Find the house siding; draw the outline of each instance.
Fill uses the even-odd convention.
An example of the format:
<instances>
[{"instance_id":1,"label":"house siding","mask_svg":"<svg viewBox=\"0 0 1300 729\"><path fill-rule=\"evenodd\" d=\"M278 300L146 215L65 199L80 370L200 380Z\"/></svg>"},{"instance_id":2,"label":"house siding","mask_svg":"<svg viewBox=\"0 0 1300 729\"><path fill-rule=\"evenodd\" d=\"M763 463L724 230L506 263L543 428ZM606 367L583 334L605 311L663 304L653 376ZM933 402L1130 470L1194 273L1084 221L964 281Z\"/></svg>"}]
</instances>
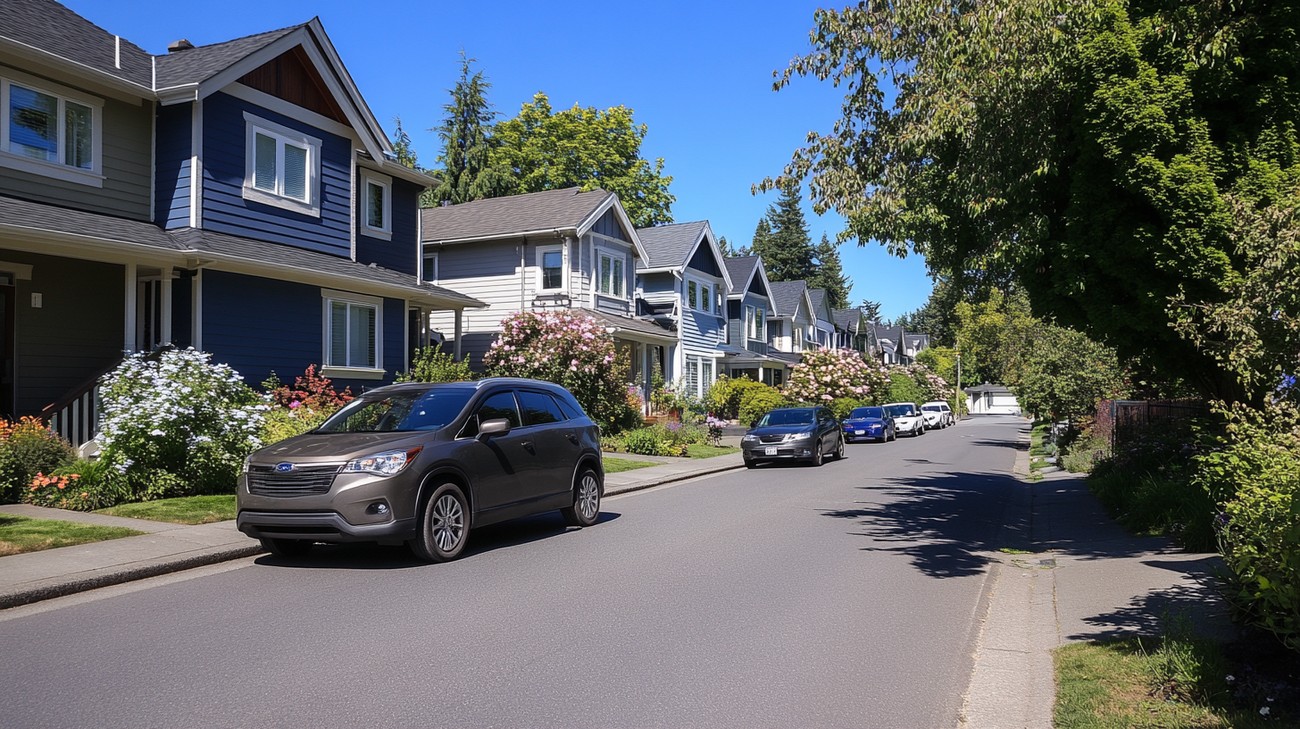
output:
<instances>
[{"instance_id":1,"label":"house siding","mask_svg":"<svg viewBox=\"0 0 1300 729\"><path fill-rule=\"evenodd\" d=\"M356 247L356 261L365 264L374 263L379 266L414 276L418 273L418 236L419 216L418 199L423 187L395 178L392 183L391 202L391 240L378 239L359 233L364 212L360 209L364 202L364 195L359 191L357 197L355 219L359 228Z\"/></svg>"},{"instance_id":2,"label":"house siding","mask_svg":"<svg viewBox=\"0 0 1300 729\"><path fill-rule=\"evenodd\" d=\"M203 101L203 228L350 258L352 254L352 217L351 144L349 140L222 93L216 93ZM245 111L266 120L310 135L322 140L320 174L320 217L294 212L243 199L246 159L246 123L243 115Z\"/></svg>"},{"instance_id":3,"label":"house siding","mask_svg":"<svg viewBox=\"0 0 1300 729\"><path fill-rule=\"evenodd\" d=\"M152 155L152 117L154 106L152 102L133 104L83 91L88 96L102 99L102 187L94 187L0 166L0 193L40 202L138 220L151 220L150 195ZM75 84L56 79L53 83L80 91ZM9 67L0 65L0 76L8 76Z\"/></svg>"},{"instance_id":4,"label":"house siding","mask_svg":"<svg viewBox=\"0 0 1300 729\"><path fill-rule=\"evenodd\" d=\"M608 211L593 225L592 230L597 233L624 241L628 241L628 237L623 229L615 212L612 209Z\"/></svg>"},{"instance_id":5,"label":"house siding","mask_svg":"<svg viewBox=\"0 0 1300 729\"><path fill-rule=\"evenodd\" d=\"M438 250L438 284L488 304L487 308L465 310L462 321L461 354L468 358L472 367L481 369L482 357L494 339L503 318L513 312L532 306L535 290L535 245L525 244L525 275L521 289L519 240L446 246ZM430 325L448 340L454 338L454 313L447 311L435 311L430 316Z\"/></svg>"},{"instance_id":6,"label":"house siding","mask_svg":"<svg viewBox=\"0 0 1300 729\"><path fill-rule=\"evenodd\" d=\"M748 333L744 328L745 307L753 306L764 312L770 312L770 306L766 297L755 296L751 293L747 293L743 300L743 305L740 312L740 319L738 323L741 327L739 334L745 335L744 347L750 351L761 354L767 354L768 348L765 334L763 340L748 339ZM773 323L765 314L765 319L768 329L771 329ZM732 341L739 345L741 340L737 339Z\"/></svg>"},{"instance_id":7,"label":"house siding","mask_svg":"<svg viewBox=\"0 0 1300 729\"><path fill-rule=\"evenodd\" d=\"M190 179L192 156L192 121L193 103L159 107L157 118L156 160L155 223L167 229L190 226Z\"/></svg>"},{"instance_id":8,"label":"house siding","mask_svg":"<svg viewBox=\"0 0 1300 729\"><path fill-rule=\"evenodd\" d=\"M4 261L33 265L32 280L16 280L14 381L20 384L15 397L16 414L35 414L82 384L93 374L118 362L123 354L124 326L122 313L125 301L124 267L120 265L46 256L17 251L0 250ZM34 309L31 305L31 293L42 293L42 306Z\"/></svg>"},{"instance_id":9,"label":"house siding","mask_svg":"<svg viewBox=\"0 0 1300 729\"><path fill-rule=\"evenodd\" d=\"M595 292L594 300L595 304L594 308L600 311L613 314L623 315L631 313L633 304L634 274L635 261L631 254L630 244L626 245L613 244L602 239L591 238L590 242L593 250L587 263L590 271L589 280L594 291L596 280L596 266L601 254L610 255L623 260L624 288L627 298L623 299L608 296ZM589 301L592 299L584 297L582 301Z\"/></svg>"}]
</instances>

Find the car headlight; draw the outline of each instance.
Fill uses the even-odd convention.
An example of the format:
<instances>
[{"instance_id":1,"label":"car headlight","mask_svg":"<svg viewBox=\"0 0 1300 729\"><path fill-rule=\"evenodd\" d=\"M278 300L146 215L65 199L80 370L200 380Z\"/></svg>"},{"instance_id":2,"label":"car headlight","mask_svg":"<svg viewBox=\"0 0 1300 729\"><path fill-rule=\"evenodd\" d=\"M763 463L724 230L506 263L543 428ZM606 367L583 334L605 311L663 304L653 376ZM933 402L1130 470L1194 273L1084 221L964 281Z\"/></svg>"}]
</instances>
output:
<instances>
[{"instance_id":1,"label":"car headlight","mask_svg":"<svg viewBox=\"0 0 1300 729\"><path fill-rule=\"evenodd\" d=\"M409 449L389 451L379 453L352 460L345 464L341 470L342 473L371 473L383 476L392 476L400 472L411 463L422 449L422 446Z\"/></svg>"},{"instance_id":2,"label":"car headlight","mask_svg":"<svg viewBox=\"0 0 1300 729\"><path fill-rule=\"evenodd\" d=\"M742 442L756 442L759 440L758 436L747 434L742 437Z\"/></svg>"},{"instance_id":3,"label":"car headlight","mask_svg":"<svg viewBox=\"0 0 1300 729\"><path fill-rule=\"evenodd\" d=\"M251 454L247 455L242 464L241 473L245 475L249 472L251 460Z\"/></svg>"},{"instance_id":4,"label":"car headlight","mask_svg":"<svg viewBox=\"0 0 1300 729\"><path fill-rule=\"evenodd\" d=\"M810 439L812 437L812 433L808 432L801 432L787 435L787 439L791 441L804 440Z\"/></svg>"}]
</instances>

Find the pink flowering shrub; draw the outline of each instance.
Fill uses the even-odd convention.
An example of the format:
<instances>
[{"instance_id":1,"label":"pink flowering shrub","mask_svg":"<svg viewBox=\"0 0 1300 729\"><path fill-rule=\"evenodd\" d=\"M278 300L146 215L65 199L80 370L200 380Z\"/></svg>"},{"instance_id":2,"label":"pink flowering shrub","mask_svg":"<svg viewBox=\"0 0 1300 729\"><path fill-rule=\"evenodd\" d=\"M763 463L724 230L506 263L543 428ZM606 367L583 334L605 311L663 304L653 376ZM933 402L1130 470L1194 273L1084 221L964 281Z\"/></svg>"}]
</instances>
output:
<instances>
[{"instance_id":1,"label":"pink flowering shrub","mask_svg":"<svg viewBox=\"0 0 1300 729\"><path fill-rule=\"evenodd\" d=\"M616 359L613 338L598 321L583 313L570 309L538 312L525 311L515 313L501 322L501 334L482 359L488 376L528 377L557 383L570 390L590 417L604 429L614 430L640 417L629 405L626 364Z\"/></svg>"},{"instance_id":2,"label":"pink flowering shrub","mask_svg":"<svg viewBox=\"0 0 1300 729\"><path fill-rule=\"evenodd\" d=\"M847 349L810 351L804 353L802 362L793 366L783 392L788 399L795 401L828 404L835 399L850 398L866 402L879 402L887 391L888 378L884 369L876 363L867 361L860 353Z\"/></svg>"},{"instance_id":3,"label":"pink flowering shrub","mask_svg":"<svg viewBox=\"0 0 1300 729\"><path fill-rule=\"evenodd\" d=\"M948 402L953 396L953 388L945 379L937 374L927 365L920 363L904 366L905 373L914 380L922 395L922 402L943 400Z\"/></svg>"}]
</instances>

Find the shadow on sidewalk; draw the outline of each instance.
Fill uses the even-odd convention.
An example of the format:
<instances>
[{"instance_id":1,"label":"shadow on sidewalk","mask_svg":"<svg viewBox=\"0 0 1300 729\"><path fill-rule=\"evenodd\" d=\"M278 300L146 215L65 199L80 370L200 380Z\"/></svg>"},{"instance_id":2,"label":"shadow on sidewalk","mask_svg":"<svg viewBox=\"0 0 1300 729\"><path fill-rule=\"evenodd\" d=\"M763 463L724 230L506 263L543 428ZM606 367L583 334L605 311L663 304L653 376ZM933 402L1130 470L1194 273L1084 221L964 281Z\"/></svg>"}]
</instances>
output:
<instances>
[{"instance_id":1,"label":"shadow on sidewalk","mask_svg":"<svg viewBox=\"0 0 1300 729\"><path fill-rule=\"evenodd\" d=\"M1185 582L1154 590L1132 599L1128 606L1105 613L1083 618L1082 622L1095 629L1076 631L1063 637L1070 641L1102 641L1136 635L1152 636L1162 634L1172 621L1187 620L1194 635L1226 642L1238 637L1238 630L1231 622L1230 609L1218 594L1218 574L1223 566L1216 557L1206 557L1201 559L1180 561L1142 561L1143 565L1167 569L1181 576Z\"/></svg>"}]
</instances>

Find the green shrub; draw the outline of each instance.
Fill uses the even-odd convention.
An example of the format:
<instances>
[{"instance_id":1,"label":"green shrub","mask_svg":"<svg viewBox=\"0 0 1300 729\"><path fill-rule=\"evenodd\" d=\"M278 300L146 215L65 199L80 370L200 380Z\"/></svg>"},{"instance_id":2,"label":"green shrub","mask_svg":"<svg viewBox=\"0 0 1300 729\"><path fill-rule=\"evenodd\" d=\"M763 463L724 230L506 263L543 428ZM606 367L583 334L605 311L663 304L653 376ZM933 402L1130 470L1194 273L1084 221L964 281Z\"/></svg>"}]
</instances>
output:
<instances>
[{"instance_id":1,"label":"green shrub","mask_svg":"<svg viewBox=\"0 0 1300 729\"><path fill-rule=\"evenodd\" d=\"M263 445L269 445L306 432L317 427L338 409L322 407L314 410L304 406L295 408L273 408L265 414L259 437Z\"/></svg>"},{"instance_id":2,"label":"green shrub","mask_svg":"<svg viewBox=\"0 0 1300 729\"><path fill-rule=\"evenodd\" d=\"M668 438L666 438L662 429L655 427L630 430L623 434L623 444L627 453L646 455L667 456L680 454L680 447L675 454L674 448Z\"/></svg>"},{"instance_id":3,"label":"green shrub","mask_svg":"<svg viewBox=\"0 0 1300 729\"><path fill-rule=\"evenodd\" d=\"M424 347L417 352L411 363L411 368L409 372L398 373L395 378L395 382L422 382L435 383L468 381L473 380L474 376L466 360L456 361L452 354L442 352L441 345L435 347Z\"/></svg>"},{"instance_id":4,"label":"green shrub","mask_svg":"<svg viewBox=\"0 0 1300 729\"><path fill-rule=\"evenodd\" d=\"M76 454L70 443L50 431L38 418L27 416L11 424L0 420L0 502L9 503L18 501L25 497L24 492L37 474L47 474L73 460Z\"/></svg>"},{"instance_id":5,"label":"green shrub","mask_svg":"<svg viewBox=\"0 0 1300 729\"><path fill-rule=\"evenodd\" d=\"M857 398L836 398L829 403L829 407L834 414L836 418L843 420L849 416L854 408L865 406L866 402Z\"/></svg>"},{"instance_id":6,"label":"green shrub","mask_svg":"<svg viewBox=\"0 0 1300 729\"><path fill-rule=\"evenodd\" d=\"M787 404L786 398L778 389L762 384L761 387L748 389L742 397L738 414L738 418L741 423L752 427L755 422L770 410L781 407Z\"/></svg>"},{"instance_id":7,"label":"green shrub","mask_svg":"<svg viewBox=\"0 0 1300 729\"><path fill-rule=\"evenodd\" d=\"M742 400L746 392L767 386L760 382L746 378L728 378L724 376L717 379L713 384L706 395L704 404L708 412L716 416L730 420L738 418Z\"/></svg>"},{"instance_id":8,"label":"green shrub","mask_svg":"<svg viewBox=\"0 0 1300 729\"><path fill-rule=\"evenodd\" d=\"M1109 450L1109 443L1105 436L1094 433L1090 430L1086 430L1077 438L1070 442L1060 460L1060 464L1068 471L1075 473L1088 473L1092 471L1097 463L1106 457Z\"/></svg>"},{"instance_id":9,"label":"green shrub","mask_svg":"<svg viewBox=\"0 0 1300 729\"><path fill-rule=\"evenodd\" d=\"M50 474L36 476L23 495L23 502L39 506L84 511L93 511L133 500L134 495L125 477L103 459L97 460L77 460L55 470Z\"/></svg>"},{"instance_id":10,"label":"green shrub","mask_svg":"<svg viewBox=\"0 0 1300 729\"><path fill-rule=\"evenodd\" d=\"M889 384L887 390L888 402L908 402L920 404L927 401L927 392L917 380L903 367L895 367L889 373Z\"/></svg>"}]
</instances>

